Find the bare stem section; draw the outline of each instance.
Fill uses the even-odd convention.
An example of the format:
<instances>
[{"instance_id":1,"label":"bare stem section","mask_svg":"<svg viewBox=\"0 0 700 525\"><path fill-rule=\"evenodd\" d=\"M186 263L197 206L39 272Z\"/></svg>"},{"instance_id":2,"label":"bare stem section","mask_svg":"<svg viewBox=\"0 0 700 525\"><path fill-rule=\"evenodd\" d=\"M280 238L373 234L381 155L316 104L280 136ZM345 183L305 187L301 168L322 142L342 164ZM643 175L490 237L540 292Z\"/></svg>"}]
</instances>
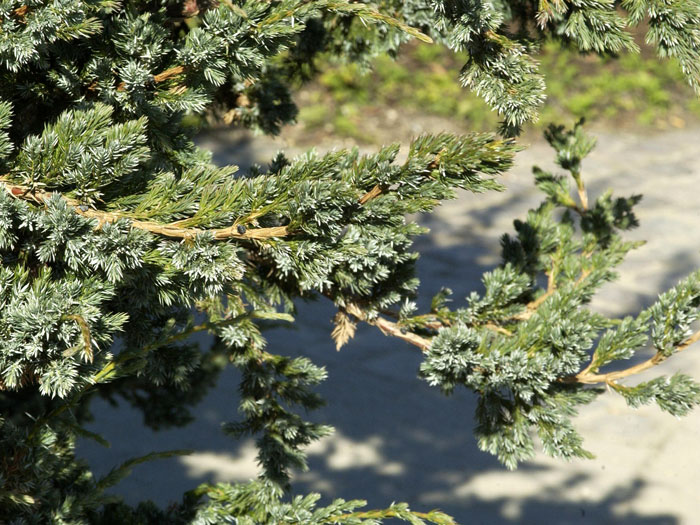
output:
<instances>
[{"instance_id":1,"label":"bare stem section","mask_svg":"<svg viewBox=\"0 0 700 525\"><path fill-rule=\"evenodd\" d=\"M362 310L355 305L349 305L345 310L358 319L376 327L380 329L385 335L392 336L405 341L421 349L425 353L431 346L431 341L414 333L407 331L395 323L384 318L379 317L370 320Z\"/></svg>"}]
</instances>

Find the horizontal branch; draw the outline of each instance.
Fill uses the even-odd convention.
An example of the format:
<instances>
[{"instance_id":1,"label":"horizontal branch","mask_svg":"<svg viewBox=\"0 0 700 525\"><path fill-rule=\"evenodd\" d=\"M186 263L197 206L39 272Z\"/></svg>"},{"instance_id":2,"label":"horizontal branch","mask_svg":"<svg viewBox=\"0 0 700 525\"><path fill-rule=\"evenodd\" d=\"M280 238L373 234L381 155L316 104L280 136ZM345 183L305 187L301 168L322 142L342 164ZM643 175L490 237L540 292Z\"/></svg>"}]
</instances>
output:
<instances>
[{"instance_id":1,"label":"horizontal branch","mask_svg":"<svg viewBox=\"0 0 700 525\"><path fill-rule=\"evenodd\" d=\"M61 195L68 205L72 207L76 213L88 218L94 218L99 221L98 230L104 223L113 223L120 219L130 219L132 227L167 237L183 239L190 239L205 233L211 233L215 240L234 239L260 239L284 237L290 234L289 228L285 226L280 226L260 228L248 228L240 224L234 224L226 228L212 229L186 228L178 226L182 221L166 224L150 221L145 221L133 218L128 213L120 212L107 212L88 207L79 201L75 199ZM13 198L25 200L44 205L54 193L35 189L8 181L8 175L1 175L0 179L6 190ZM378 184L357 201L362 205L382 194L382 190ZM179 74L178 68L172 68L162 74L162 78Z\"/></svg>"},{"instance_id":2,"label":"horizontal branch","mask_svg":"<svg viewBox=\"0 0 700 525\"><path fill-rule=\"evenodd\" d=\"M211 233L216 240L221 240L233 238L238 239L261 239L277 237L283 237L289 234L288 226L281 226L262 228L247 228L241 225L234 225L224 228L216 229L182 228L174 225L133 219L126 213L102 211L87 207L75 199L62 196L69 206L78 214L88 218L93 218L99 220L98 229L107 223L113 223L120 219L130 219L132 227L167 237L183 239L190 239L205 233ZM0 178L6 190L13 198L26 200L41 204L45 204L51 197L53 193L37 190L32 190L27 187L10 183Z\"/></svg>"},{"instance_id":3,"label":"horizontal branch","mask_svg":"<svg viewBox=\"0 0 700 525\"><path fill-rule=\"evenodd\" d=\"M381 195L386 189L386 188L378 184L373 187L358 200L359 204L364 205L369 201ZM445 147L438 152L433 160L427 165L427 169L431 171L437 168L439 165L441 157L446 150Z\"/></svg>"},{"instance_id":4,"label":"horizontal branch","mask_svg":"<svg viewBox=\"0 0 700 525\"><path fill-rule=\"evenodd\" d=\"M489 322L482 325L475 325L478 327L480 326L494 332L500 333L507 336L512 336L513 332L495 323Z\"/></svg>"}]
</instances>

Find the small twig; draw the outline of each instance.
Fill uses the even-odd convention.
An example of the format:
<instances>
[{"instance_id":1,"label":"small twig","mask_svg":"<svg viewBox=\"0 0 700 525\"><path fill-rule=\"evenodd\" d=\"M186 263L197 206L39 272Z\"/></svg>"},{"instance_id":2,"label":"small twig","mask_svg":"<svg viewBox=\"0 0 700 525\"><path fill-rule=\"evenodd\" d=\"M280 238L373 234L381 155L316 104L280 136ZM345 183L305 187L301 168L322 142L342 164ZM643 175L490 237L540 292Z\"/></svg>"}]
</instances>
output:
<instances>
[{"instance_id":1,"label":"small twig","mask_svg":"<svg viewBox=\"0 0 700 525\"><path fill-rule=\"evenodd\" d=\"M584 188L582 184L581 186L577 188L578 190L578 194L581 202L581 206L584 213L588 210L588 202L587 193Z\"/></svg>"},{"instance_id":2,"label":"small twig","mask_svg":"<svg viewBox=\"0 0 700 525\"><path fill-rule=\"evenodd\" d=\"M447 149L448 148L443 147L436 155L434 159L427 165L427 169L431 171L439 167L439 165L441 158L443 154Z\"/></svg>"},{"instance_id":3,"label":"small twig","mask_svg":"<svg viewBox=\"0 0 700 525\"><path fill-rule=\"evenodd\" d=\"M575 208L580 212L584 212L588 211L589 207L587 192L582 178L579 172L572 172L573 178L575 179L577 187L577 191L581 204L581 210Z\"/></svg>"},{"instance_id":4,"label":"small twig","mask_svg":"<svg viewBox=\"0 0 700 525\"><path fill-rule=\"evenodd\" d=\"M185 66L174 66L158 74L153 76L153 81L156 83L160 83L164 81L179 75L185 72ZM117 87L117 91L123 91L126 86L125 82L121 82Z\"/></svg>"},{"instance_id":5,"label":"small twig","mask_svg":"<svg viewBox=\"0 0 700 525\"><path fill-rule=\"evenodd\" d=\"M640 373L657 365L665 361L668 357L658 351L653 357L643 362L619 371L616 371L603 374L590 374L589 371L591 367L590 365L576 375L564 378L563 382L589 384L606 383L610 383L623 378ZM700 340L700 329L679 345L674 354L681 352Z\"/></svg>"},{"instance_id":6,"label":"small twig","mask_svg":"<svg viewBox=\"0 0 700 525\"><path fill-rule=\"evenodd\" d=\"M574 284L575 287L579 286L590 274L591 270L587 268L582 270L580 275L577 279Z\"/></svg>"},{"instance_id":7,"label":"small twig","mask_svg":"<svg viewBox=\"0 0 700 525\"><path fill-rule=\"evenodd\" d=\"M511 317L510 319L522 321L523 320L528 320L535 313L537 309L542 303L556 292L556 271L554 267L548 275L548 283L547 290L540 296L536 300L532 301L526 305L526 310ZM572 286L576 287L580 285L591 272L591 269L583 269L580 275ZM585 255L584 256L589 257L591 254Z\"/></svg>"},{"instance_id":8,"label":"small twig","mask_svg":"<svg viewBox=\"0 0 700 525\"><path fill-rule=\"evenodd\" d=\"M174 66L160 73L153 76L153 83L159 83L179 75L185 72L185 66ZM89 91L93 91L97 89L98 84L97 80L96 80L86 87ZM125 82L120 82L117 87L117 91L124 91L126 86Z\"/></svg>"},{"instance_id":9,"label":"small twig","mask_svg":"<svg viewBox=\"0 0 700 525\"><path fill-rule=\"evenodd\" d=\"M380 184L376 184L373 188L362 196L359 200L359 204L363 205L369 201L377 197L383 193L384 189ZM439 165L442 154L447 150L444 148L438 152L433 160L427 165L427 169L431 171L437 168Z\"/></svg>"},{"instance_id":10,"label":"small twig","mask_svg":"<svg viewBox=\"0 0 700 525\"><path fill-rule=\"evenodd\" d=\"M546 300L555 293L556 289L556 272L554 266L548 274L548 283L546 291L536 299L527 304L527 309L531 311L535 310Z\"/></svg>"},{"instance_id":11,"label":"small twig","mask_svg":"<svg viewBox=\"0 0 700 525\"><path fill-rule=\"evenodd\" d=\"M438 321L426 321L424 325L427 328L434 330L439 330L447 326L451 326L449 322L445 323Z\"/></svg>"},{"instance_id":12,"label":"small twig","mask_svg":"<svg viewBox=\"0 0 700 525\"><path fill-rule=\"evenodd\" d=\"M363 205L372 199L377 197L382 193L382 189L380 185L376 184L370 191L366 193L360 198L358 202Z\"/></svg>"},{"instance_id":13,"label":"small twig","mask_svg":"<svg viewBox=\"0 0 700 525\"><path fill-rule=\"evenodd\" d=\"M83 317L77 314L70 315L66 315L64 318L67 320L72 320L76 322L80 327L81 333L85 347L85 353L89 362L93 362L94 358L92 348L92 340L90 331L89 327L87 323ZM71 354L66 354L64 351L64 355L69 355Z\"/></svg>"},{"instance_id":14,"label":"small twig","mask_svg":"<svg viewBox=\"0 0 700 525\"><path fill-rule=\"evenodd\" d=\"M329 517L324 520L328 523L334 523L345 522L351 519L358 520L384 518L403 517L397 512L390 509L385 510L375 510L356 512ZM421 520L431 519L434 515L433 513L429 513L410 511L410 514Z\"/></svg>"},{"instance_id":15,"label":"small twig","mask_svg":"<svg viewBox=\"0 0 700 525\"><path fill-rule=\"evenodd\" d=\"M548 281L548 286L546 291L536 299L530 302L526 306L526 310L520 313L513 315L510 319L521 321L530 319L541 305L543 303L556 292L556 286L551 278Z\"/></svg>"},{"instance_id":16,"label":"small twig","mask_svg":"<svg viewBox=\"0 0 700 525\"><path fill-rule=\"evenodd\" d=\"M446 327L451 326L451 322L447 319L440 320L434 313L429 313L416 316L411 319L418 320L418 326L434 330L439 330ZM383 310L380 312L399 320L399 316L398 312L394 312L389 310Z\"/></svg>"},{"instance_id":17,"label":"small twig","mask_svg":"<svg viewBox=\"0 0 700 525\"><path fill-rule=\"evenodd\" d=\"M512 336L513 334L511 331L505 328L494 323L490 322L480 326L482 326L489 330L509 336Z\"/></svg>"},{"instance_id":18,"label":"small twig","mask_svg":"<svg viewBox=\"0 0 700 525\"><path fill-rule=\"evenodd\" d=\"M385 335L389 335L405 341L419 348L425 353L431 346L431 341L416 334L405 330L396 323L380 317L370 320L360 308L353 304L346 306L346 311L358 319L376 327L380 329Z\"/></svg>"}]
</instances>

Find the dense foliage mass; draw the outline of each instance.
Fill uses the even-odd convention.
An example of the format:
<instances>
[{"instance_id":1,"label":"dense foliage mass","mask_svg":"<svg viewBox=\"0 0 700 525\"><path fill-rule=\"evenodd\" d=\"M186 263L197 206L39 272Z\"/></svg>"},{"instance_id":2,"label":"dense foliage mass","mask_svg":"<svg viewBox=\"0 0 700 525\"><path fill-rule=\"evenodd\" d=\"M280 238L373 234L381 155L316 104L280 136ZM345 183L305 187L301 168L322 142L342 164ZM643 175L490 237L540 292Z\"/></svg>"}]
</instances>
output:
<instances>
[{"instance_id":1,"label":"dense foliage mass","mask_svg":"<svg viewBox=\"0 0 700 525\"><path fill-rule=\"evenodd\" d=\"M422 378L448 393L462 385L479 395L476 431L480 446L511 467L532 455L534 431L548 454L567 458L588 455L570 421L578 405L592 401L605 383L634 406L651 402L678 416L700 401L700 386L685 376L662 377L631 387L619 381L661 362L700 339L690 326L700 313L700 272L688 277L636 317L608 319L585 308L598 286L615 278L614 268L634 245L620 235L637 224L632 210L640 196L588 198L580 165L595 144L581 129L550 128L547 137L566 176L535 170L535 180L547 199L503 238L503 265L484 275L484 292L470 294L463 306L447 308L448 289L434 298L431 312L416 312L413 238L427 231L406 219L407 213L428 212L460 188L475 192L501 189L496 176L511 167L520 125L535 118L544 97L544 81L531 54L545 38L601 55L637 50L627 28L643 22L660 55L677 59L692 87L700 87L700 2L696 0L427 0L360 2L345 0L159 0L0 0L0 407L0 520L9 523L317 523L373 524L392 517L415 523L454 523L441 512L415 513L402 503L378 511L361 511L362 501L340 501L318 508L318 495L289 495L290 469L305 467L304 447L333 429L307 421L293 409L313 409L323 402L313 390L326 372L305 358L288 358L265 349L264 327L293 320L296 299L324 296L338 307L333 335L339 348L351 338L359 321L423 350ZM428 135L416 138L398 163L399 145L390 145L369 156L346 150L272 159L268 167L240 174L234 166L214 166L209 153L195 146L187 117L197 115L274 134L296 117L292 89L315 74L315 60L328 55L365 64L377 54L395 54L410 37L468 52L460 78L463 85L481 95L503 118L500 134ZM195 487L166 511L146 502L133 508L104 494L135 463L181 452L173 451L136 459L97 480L73 451L77 436L101 438L84 429L94 395L124 400L143 411L146 423L155 428L189 423L190 412L226 365L242 371L240 417L223 425L230 436L254 435L259 450L260 478L249 483ZM647 361L611 372L602 371L607 364L629 358L651 345L656 353ZM199 348L188 336L204 330L217 336L212 348Z\"/></svg>"}]
</instances>

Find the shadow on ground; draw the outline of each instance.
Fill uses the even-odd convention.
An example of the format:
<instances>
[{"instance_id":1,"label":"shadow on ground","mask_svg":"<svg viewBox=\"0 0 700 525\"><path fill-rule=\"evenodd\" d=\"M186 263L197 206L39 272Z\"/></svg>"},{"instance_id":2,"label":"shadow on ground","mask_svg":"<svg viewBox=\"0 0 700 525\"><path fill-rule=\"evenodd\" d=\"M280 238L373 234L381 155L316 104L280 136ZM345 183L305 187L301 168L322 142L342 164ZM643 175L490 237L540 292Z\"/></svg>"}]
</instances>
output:
<instances>
[{"instance_id":1,"label":"shadow on ground","mask_svg":"<svg viewBox=\"0 0 700 525\"><path fill-rule=\"evenodd\" d=\"M310 471L298 475L294 487L296 493L321 492L325 504L337 497L366 499L370 508L384 507L395 501L408 501L416 511L439 508L455 517L460 524L573 523L662 525L680 522L669 513L640 514L633 510L619 511L619 506L633 505L645 486L644 480L634 480L575 500L580 488L595 485L595 477L574 471L563 476L559 474L538 487L536 497L515 492L510 496L503 495L503 484L510 474L491 456L478 450L472 432L475 397L464 390L448 398L416 377L422 355L415 349L383 336L371 327L361 325L354 340L337 353L330 338L333 305L325 301L300 304L296 327L267 332L270 350L290 355L304 355L326 368L330 378L318 389L329 404L308 417L335 426L336 435L310 447ZM107 450L88 442L81 444L81 455L86 456L99 475L126 459L156 450L191 448L197 452L193 456L136 466L132 475L113 490L133 503L149 497L162 505L177 499L182 492L206 481L244 481L256 476L255 451L251 441L236 444L220 432L220 422L236 419L238 374L230 369L196 411L196 422L183 429L172 429L155 433L141 425L141 414L125 406L116 410L99 401L95 404L97 421L89 428L102 433L113 445ZM471 243L469 247L431 248L419 262L419 273L427 293L437 291L439 284L450 284L458 297L481 287L479 280L486 267L475 262L488 253ZM525 464L518 470L519 480L535 474L547 476L551 465ZM496 489L494 497L483 497L491 483ZM444 282L450 275L454 282Z\"/></svg>"},{"instance_id":2,"label":"shadow on ground","mask_svg":"<svg viewBox=\"0 0 700 525\"><path fill-rule=\"evenodd\" d=\"M440 508L464 524L573 524L577 523L655 525L682 523L685 507L676 513L673 499L681 486L692 492L697 485L698 459L690 450L681 484L665 486L663 505L654 499L669 473L648 463L659 454L655 445L676 432L673 420L660 430L655 417L640 410L641 417L606 401L590 408L582 420L588 441L602 451L600 460L563 464L539 457L510 474L493 457L478 450L472 434L475 399L469 392L459 392L448 398L416 377L421 358L420 351L385 337L371 327L361 326L352 342L336 353L330 337L333 308L328 302L300 303L297 321L292 329L276 329L267 333L271 351L292 355L305 355L328 370L329 378L319 389L329 404L308 417L334 426L337 434L310 447L310 471L296 476L295 492L318 491L326 503L335 497L367 499L370 507L384 507L395 501L407 501L417 510ZM193 448L193 456L141 465L113 491L133 502L149 498L162 505L179 498L182 492L207 481L244 481L256 476L255 451L251 441L234 443L220 432L220 422L236 419L238 374L229 369L196 411L196 421L188 427L154 433L141 424L141 414L127 407L113 408L98 400L94 406L96 420L89 429L102 433L113 445L109 450L89 441L81 441L78 453L87 458L99 476L128 458L156 450ZM479 196L466 198L421 221L433 230L433 235L417 242L423 304L444 285L453 289L458 303L472 290L481 290L480 276L498 263L498 236L512 230L511 221L541 201L532 185L528 167L504 178L510 192L503 200L485 201ZM685 245L663 267L657 281L640 283L633 279L607 291L602 306L621 314L634 314L652 302L655 294L671 285L699 264L698 253ZM254 151L249 138L239 137L238 142L208 134L205 146L217 149L216 162L225 163L235 158L244 172L255 160L271 158L278 144ZM643 275L646 254L627 268L635 275Z\"/></svg>"}]
</instances>

